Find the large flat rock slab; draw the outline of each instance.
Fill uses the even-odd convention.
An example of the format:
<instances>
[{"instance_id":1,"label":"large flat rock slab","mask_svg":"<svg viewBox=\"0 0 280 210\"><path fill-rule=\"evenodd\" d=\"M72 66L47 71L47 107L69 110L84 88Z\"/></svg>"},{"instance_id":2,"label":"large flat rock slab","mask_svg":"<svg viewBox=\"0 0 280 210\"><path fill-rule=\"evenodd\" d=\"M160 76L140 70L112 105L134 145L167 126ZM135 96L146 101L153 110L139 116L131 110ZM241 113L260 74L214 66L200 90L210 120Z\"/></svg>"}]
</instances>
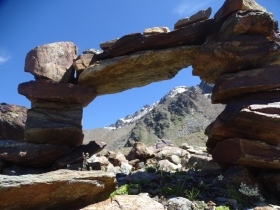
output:
<instances>
[{"instance_id":1,"label":"large flat rock slab","mask_svg":"<svg viewBox=\"0 0 280 210\"><path fill-rule=\"evenodd\" d=\"M280 65L273 65L265 67L246 71L241 71L236 73L228 74L221 75L217 80L213 89L212 94L212 103L228 103L231 99L240 97L246 94L257 92L270 90L280 88Z\"/></svg>"},{"instance_id":2,"label":"large flat rock slab","mask_svg":"<svg viewBox=\"0 0 280 210\"><path fill-rule=\"evenodd\" d=\"M0 209L7 209L16 210L20 209L31 210L43 210L58 209L62 210L75 209L79 209L96 202L99 202L108 198L110 194L115 190L116 186L115 175L112 173L108 173L100 171L81 171L60 170L38 175L32 175L12 176L0 175L0 192L1 196Z\"/></svg>"},{"instance_id":3,"label":"large flat rock slab","mask_svg":"<svg viewBox=\"0 0 280 210\"><path fill-rule=\"evenodd\" d=\"M177 47L160 50L141 51L131 55L118 57L110 59L98 61L94 63L82 72L79 78L78 83L79 85L88 86L96 88L98 95L110 94L120 92L131 88L144 86L153 82L155 82L173 78L181 69L190 66L196 55L200 47L198 46L180 46L182 47Z\"/></svg>"},{"instance_id":4,"label":"large flat rock slab","mask_svg":"<svg viewBox=\"0 0 280 210\"><path fill-rule=\"evenodd\" d=\"M98 60L102 60L119 56L131 54L140 51L148 50L161 49L183 45L192 45L203 44L208 36L211 32L211 29L214 23L214 19L207 19L209 20L200 21L174 31L152 35L144 35L140 33L129 34L124 36L117 40L106 50L102 53L96 56Z\"/></svg>"},{"instance_id":5,"label":"large flat rock slab","mask_svg":"<svg viewBox=\"0 0 280 210\"><path fill-rule=\"evenodd\" d=\"M0 103L0 140L4 140L8 139L13 140L24 140L24 129L27 116L27 108L23 106L20 106L12 104Z\"/></svg>"},{"instance_id":6,"label":"large flat rock slab","mask_svg":"<svg viewBox=\"0 0 280 210\"><path fill-rule=\"evenodd\" d=\"M67 104L56 102L52 102L40 100L32 103L32 108L28 110L27 114L27 118L25 128L25 141L32 143L43 144L56 144L72 146L76 147L82 145L83 140L82 121L82 117L83 109L81 105L77 104Z\"/></svg>"},{"instance_id":7,"label":"large flat rock slab","mask_svg":"<svg viewBox=\"0 0 280 210\"><path fill-rule=\"evenodd\" d=\"M46 167L52 165L56 161L61 158L70 153L70 147L64 145L42 144L35 144L22 141L6 140L2 140L0 143L0 158L1 158L9 162L24 166L39 167Z\"/></svg>"},{"instance_id":8,"label":"large flat rock slab","mask_svg":"<svg viewBox=\"0 0 280 210\"><path fill-rule=\"evenodd\" d=\"M108 199L102 202L90 205L86 207L81 209L82 210L132 210L140 209L159 210L164 210L164 206L158 202L154 200L148 196L142 195L117 195L112 198L113 199Z\"/></svg>"},{"instance_id":9,"label":"large flat rock slab","mask_svg":"<svg viewBox=\"0 0 280 210\"><path fill-rule=\"evenodd\" d=\"M269 65L273 62L279 61L280 57L280 43L269 39L265 37L259 36L238 35L228 40L229 41L209 43L202 46L192 65L193 67L193 75L198 76L204 81L211 83L215 83L218 78L223 74L237 72L243 70L249 70L259 68L264 66Z\"/></svg>"},{"instance_id":10,"label":"large flat rock slab","mask_svg":"<svg viewBox=\"0 0 280 210\"><path fill-rule=\"evenodd\" d=\"M240 34L255 35L259 35L268 36L272 35L274 30L274 21L272 17L269 13L257 10L247 10L245 11L238 11L230 15L222 25L218 35L218 39L219 41L226 40L230 38Z\"/></svg>"},{"instance_id":11,"label":"large flat rock slab","mask_svg":"<svg viewBox=\"0 0 280 210\"><path fill-rule=\"evenodd\" d=\"M212 156L215 161L220 162L241 165L255 167L267 168L280 169L280 148L276 146L272 146L267 144L263 142L251 140L241 139L236 138L234 139L230 139L219 142L213 151Z\"/></svg>"},{"instance_id":12,"label":"large flat rock slab","mask_svg":"<svg viewBox=\"0 0 280 210\"><path fill-rule=\"evenodd\" d=\"M254 1L256 0L226 0L222 6L217 12L214 16L214 18L218 19L223 18L232 13L239 10L245 11L246 10L257 10L266 12L266 9Z\"/></svg>"},{"instance_id":13,"label":"large flat rock slab","mask_svg":"<svg viewBox=\"0 0 280 210\"><path fill-rule=\"evenodd\" d=\"M280 96L279 91L270 91L266 92L258 93L253 93L231 102L227 105L225 109L209 127L207 130L208 139L206 144L208 148L213 149L217 143L224 140L224 139L239 138L251 139L261 141L270 145L275 146L280 145L280 132L279 128L280 124L280 107L279 98Z\"/></svg>"},{"instance_id":14,"label":"large flat rock slab","mask_svg":"<svg viewBox=\"0 0 280 210\"><path fill-rule=\"evenodd\" d=\"M18 89L19 94L26 96L30 101L36 101L37 99L42 100L58 102L64 103L75 104L79 104L85 107L94 99L97 95L95 88L76 85L69 83L61 83L50 80L40 79L41 80L27 82L19 84Z\"/></svg>"},{"instance_id":15,"label":"large flat rock slab","mask_svg":"<svg viewBox=\"0 0 280 210\"><path fill-rule=\"evenodd\" d=\"M72 79L70 74L66 71L72 71L70 67L77 55L77 47L71 42L57 42L48 44L36 47L29 52L28 53L25 60L25 66L24 68L25 72L29 72L34 75L36 79L45 78L51 79L58 82L62 80L68 82ZM70 77L65 79L65 75Z\"/></svg>"}]
</instances>

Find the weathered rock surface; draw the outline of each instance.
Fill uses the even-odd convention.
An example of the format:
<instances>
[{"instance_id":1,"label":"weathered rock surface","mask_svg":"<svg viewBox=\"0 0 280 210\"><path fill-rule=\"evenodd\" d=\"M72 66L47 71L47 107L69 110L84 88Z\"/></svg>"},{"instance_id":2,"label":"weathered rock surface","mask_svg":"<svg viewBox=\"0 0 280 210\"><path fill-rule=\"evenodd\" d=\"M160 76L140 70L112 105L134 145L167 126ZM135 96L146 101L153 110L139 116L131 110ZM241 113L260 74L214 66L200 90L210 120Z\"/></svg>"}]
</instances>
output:
<instances>
[{"instance_id":1,"label":"weathered rock surface","mask_svg":"<svg viewBox=\"0 0 280 210\"><path fill-rule=\"evenodd\" d=\"M37 99L41 100L57 102L68 104L79 104L83 107L86 107L97 95L95 88L75 85L68 83L61 83L50 80L40 79L41 80L27 82L19 84L18 89L19 94L26 96L31 102L36 102Z\"/></svg>"},{"instance_id":2,"label":"weathered rock surface","mask_svg":"<svg viewBox=\"0 0 280 210\"><path fill-rule=\"evenodd\" d=\"M145 35L152 35L162 33L166 33L170 32L169 28L167 27L155 27L151 28L146 28L143 33Z\"/></svg>"},{"instance_id":3,"label":"weathered rock surface","mask_svg":"<svg viewBox=\"0 0 280 210\"><path fill-rule=\"evenodd\" d=\"M276 146L272 146L267 144L263 142L251 140L241 139L236 138L234 139L230 139L224 140L218 143L217 144L212 153L213 159L218 162L220 162L241 165L254 167L269 168L280 169L280 148Z\"/></svg>"},{"instance_id":4,"label":"weathered rock surface","mask_svg":"<svg viewBox=\"0 0 280 210\"><path fill-rule=\"evenodd\" d=\"M221 75L217 80L213 89L212 96L212 103L227 103L231 99L240 97L246 94L251 93L276 89L280 87L280 65L274 65L265 67L246 71L241 71L236 73L228 74Z\"/></svg>"},{"instance_id":5,"label":"weathered rock surface","mask_svg":"<svg viewBox=\"0 0 280 210\"><path fill-rule=\"evenodd\" d=\"M0 157L7 161L12 163L16 163L19 165L23 166L40 167L44 167L49 166L62 157L66 155L70 152L70 148L64 145L42 144L34 144L21 141L7 140L2 140L0 143Z\"/></svg>"},{"instance_id":6,"label":"weathered rock surface","mask_svg":"<svg viewBox=\"0 0 280 210\"><path fill-rule=\"evenodd\" d=\"M224 139L239 138L251 139L261 141L268 144L273 146L277 146L280 142L280 134L279 130L280 116L280 102L273 102L272 98L276 101L280 91L272 91L268 92L252 94L255 98L251 97L251 102L249 96L243 98L243 100L248 100L247 103L242 103L241 104L242 100L237 100L227 105L224 111L221 113L210 127L210 130L208 134L208 139L206 144L208 148L214 148L217 142L224 140Z\"/></svg>"},{"instance_id":7,"label":"weathered rock surface","mask_svg":"<svg viewBox=\"0 0 280 210\"><path fill-rule=\"evenodd\" d=\"M184 18L179 20L174 24L174 28L175 30L186 26L197 22L205 20L209 18L212 12L212 8L210 7L206 10L202 10L193 15L189 17Z\"/></svg>"},{"instance_id":8,"label":"weathered rock surface","mask_svg":"<svg viewBox=\"0 0 280 210\"><path fill-rule=\"evenodd\" d=\"M82 119L82 106L78 104L65 104L57 102L39 101L32 104L32 108L28 110L28 116L26 121L25 130L25 141L32 143L44 144L48 143L53 144L61 144L71 146L81 146L83 139L82 127L81 123Z\"/></svg>"},{"instance_id":9,"label":"weathered rock surface","mask_svg":"<svg viewBox=\"0 0 280 210\"><path fill-rule=\"evenodd\" d=\"M210 34L211 30L210 30L214 23L214 19L207 19L209 20L202 21L192 24L180 29L166 33L162 33L155 35L151 36L147 36L140 33L136 33L123 36L112 45L105 51L97 56L99 60L101 60L134 53L140 51L156 49L163 49L176 46L183 45L190 45L203 44L205 41L207 36Z\"/></svg>"},{"instance_id":10,"label":"weathered rock surface","mask_svg":"<svg viewBox=\"0 0 280 210\"><path fill-rule=\"evenodd\" d=\"M193 75L200 76L201 80L212 83L215 83L218 78L223 74L237 72L243 70L247 70L259 68L268 65L274 61L279 60L280 54L280 43L272 41L268 38L260 36L255 36L239 35L225 42L221 42L209 43L202 46L192 65L193 67Z\"/></svg>"},{"instance_id":11,"label":"weathered rock surface","mask_svg":"<svg viewBox=\"0 0 280 210\"><path fill-rule=\"evenodd\" d=\"M128 160L138 159L141 160L145 160L149 158L151 158L155 156L153 152L142 143L140 142L136 142L138 143L135 143L132 149L129 153L127 157Z\"/></svg>"},{"instance_id":12,"label":"weathered rock surface","mask_svg":"<svg viewBox=\"0 0 280 210\"><path fill-rule=\"evenodd\" d=\"M11 104L11 105L4 103L0 103L0 140L4 140L8 139L15 140L23 140L24 138L24 128L27 116L27 108L23 106L20 106Z\"/></svg>"},{"instance_id":13,"label":"weathered rock surface","mask_svg":"<svg viewBox=\"0 0 280 210\"><path fill-rule=\"evenodd\" d=\"M95 202L99 202L107 198L116 188L115 175L111 173L107 173L99 171L82 171L58 170L58 171L37 175L10 176L0 175L0 192L1 196L0 209L18 209L35 210L40 209L44 210L51 209L59 209L63 210L83 208L84 207Z\"/></svg>"},{"instance_id":14,"label":"weathered rock surface","mask_svg":"<svg viewBox=\"0 0 280 210\"><path fill-rule=\"evenodd\" d=\"M182 46L180 47L170 48L162 50L145 51L126 56L117 57L112 59L97 61L83 71L79 78L78 83L80 85L95 87L99 95L110 94L120 92L131 88L144 86L152 82L154 82L172 78L176 75L178 71L190 65L198 52L199 46Z\"/></svg>"},{"instance_id":15,"label":"weathered rock surface","mask_svg":"<svg viewBox=\"0 0 280 210\"><path fill-rule=\"evenodd\" d=\"M226 0L224 4L223 5L214 16L214 18L218 19L223 18L232 13L239 10L245 11L246 10L252 10L250 9L266 12L266 10L265 8L261 6L253 0Z\"/></svg>"},{"instance_id":16,"label":"weathered rock surface","mask_svg":"<svg viewBox=\"0 0 280 210\"><path fill-rule=\"evenodd\" d=\"M77 47L71 42L58 42L49 44L39 46L31 50L27 55L25 61L25 72L29 72L34 75L36 79L43 78L48 78L58 82L62 80L62 78L66 82L70 82L73 78L63 78L65 74L72 65L73 61L76 57L77 51Z\"/></svg>"},{"instance_id":17,"label":"weathered rock surface","mask_svg":"<svg viewBox=\"0 0 280 210\"><path fill-rule=\"evenodd\" d=\"M115 38L115 39L107 41L100 43L100 47L102 50L106 50L111 46L118 40L119 40L119 38Z\"/></svg>"},{"instance_id":18,"label":"weathered rock surface","mask_svg":"<svg viewBox=\"0 0 280 210\"><path fill-rule=\"evenodd\" d=\"M89 66L92 59L95 54L87 53L88 54L83 54L78 56L73 63L73 67L74 67L76 71L80 71L88 67Z\"/></svg>"},{"instance_id":19,"label":"weathered rock surface","mask_svg":"<svg viewBox=\"0 0 280 210\"><path fill-rule=\"evenodd\" d=\"M247 10L245 11L240 11L236 12L229 16L225 22L223 24L219 32L218 39L218 41L226 40L237 35L243 34L250 35L257 35L268 36L272 35L274 26L274 21L270 14L266 12L255 10Z\"/></svg>"},{"instance_id":20,"label":"weathered rock surface","mask_svg":"<svg viewBox=\"0 0 280 210\"><path fill-rule=\"evenodd\" d=\"M113 199L108 199L105 201L99 203L93 204L81 209L82 210L100 210L98 209L107 210L113 210L111 209L118 210L124 210L147 209L160 210L164 210L164 206L161 204L155 201L148 196L142 195L117 195L112 198Z\"/></svg>"},{"instance_id":21,"label":"weathered rock surface","mask_svg":"<svg viewBox=\"0 0 280 210\"><path fill-rule=\"evenodd\" d=\"M101 151L106 145L106 143L105 142L97 141L91 141L86 145L82 145L76 148L69 154L56 161L52 166L52 170L54 170L66 168L67 165L76 163L83 162L83 154L84 154L88 153L90 157L91 156Z\"/></svg>"}]
</instances>

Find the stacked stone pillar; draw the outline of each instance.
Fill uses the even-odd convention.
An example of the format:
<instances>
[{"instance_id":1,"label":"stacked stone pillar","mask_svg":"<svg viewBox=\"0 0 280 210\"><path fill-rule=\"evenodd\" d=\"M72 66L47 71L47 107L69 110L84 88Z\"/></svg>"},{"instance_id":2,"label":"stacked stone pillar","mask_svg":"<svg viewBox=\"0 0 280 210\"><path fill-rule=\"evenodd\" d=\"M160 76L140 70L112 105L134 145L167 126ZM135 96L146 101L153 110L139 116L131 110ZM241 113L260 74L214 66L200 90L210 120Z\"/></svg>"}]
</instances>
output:
<instances>
[{"instance_id":1,"label":"stacked stone pillar","mask_svg":"<svg viewBox=\"0 0 280 210\"><path fill-rule=\"evenodd\" d=\"M216 23L215 30L207 39L206 43L200 50L193 65L193 74L200 76L202 80L215 84L212 96L212 103L219 103L226 104L226 108L206 130L208 136L207 147L215 160L221 162L255 167L280 169L280 85L280 40L278 24L270 13L253 1L237 1L227 0L222 7L216 14L214 18Z\"/></svg>"},{"instance_id":2,"label":"stacked stone pillar","mask_svg":"<svg viewBox=\"0 0 280 210\"><path fill-rule=\"evenodd\" d=\"M44 145L51 145L59 150L61 146L66 146L70 148L81 146L83 141L82 120L83 107L87 106L97 95L95 88L79 86L74 84L74 69L72 64L77 55L77 48L72 42L58 42L37 47L33 49L27 54L25 64L25 71L29 72L35 76L35 81L21 83L18 88L18 92L28 98L31 102L31 109L28 110L24 134L24 142L37 145L39 149ZM70 150L60 155L55 159L45 165L51 165L58 159L68 154ZM60 153L59 151L53 153Z\"/></svg>"}]
</instances>

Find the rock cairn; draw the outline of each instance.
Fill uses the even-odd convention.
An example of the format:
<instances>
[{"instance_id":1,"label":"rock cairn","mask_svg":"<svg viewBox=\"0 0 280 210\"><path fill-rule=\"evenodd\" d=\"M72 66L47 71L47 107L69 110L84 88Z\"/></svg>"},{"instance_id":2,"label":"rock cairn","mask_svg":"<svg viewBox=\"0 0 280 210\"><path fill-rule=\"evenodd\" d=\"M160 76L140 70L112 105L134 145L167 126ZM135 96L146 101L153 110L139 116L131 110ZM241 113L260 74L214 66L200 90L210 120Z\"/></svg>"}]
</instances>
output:
<instances>
[{"instance_id":1,"label":"rock cairn","mask_svg":"<svg viewBox=\"0 0 280 210\"><path fill-rule=\"evenodd\" d=\"M193 74L199 76L202 80L215 84L212 95L212 103L219 103L226 104L226 108L207 129L208 140L206 144L208 150L216 161L234 164L256 167L280 169L280 133L279 129L280 121L280 94L279 90L280 84L280 39L278 27L278 22L273 19L273 15L269 13L263 8L252 1L235 1L227 0L221 8L215 15L215 29L209 37L208 35L206 44L201 47L197 56L192 64L193 68Z\"/></svg>"}]
</instances>

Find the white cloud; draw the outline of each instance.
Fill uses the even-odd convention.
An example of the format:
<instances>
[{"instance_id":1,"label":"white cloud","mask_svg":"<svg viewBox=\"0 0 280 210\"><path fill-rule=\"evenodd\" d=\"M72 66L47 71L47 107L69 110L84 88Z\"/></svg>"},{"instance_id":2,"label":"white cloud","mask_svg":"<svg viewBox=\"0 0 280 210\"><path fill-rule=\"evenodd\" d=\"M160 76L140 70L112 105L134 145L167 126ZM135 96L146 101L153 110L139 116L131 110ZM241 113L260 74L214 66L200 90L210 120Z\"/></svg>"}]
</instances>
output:
<instances>
[{"instance_id":1,"label":"white cloud","mask_svg":"<svg viewBox=\"0 0 280 210\"><path fill-rule=\"evenodd\" d=\"M0 49L0 65L1 65L9 60L11 57L10 55L6 50Z\"/></svg>"},{"instance_id":2,"label":"white cloud","mask_svg":"<svg viewBox=\"0 0 280 210\"><path fill-rule=\"evenodd\" d=\"M184 0L183 2L176 7L173 11L175 13L179 15L180 16L190 16L201 10L206 9L209 7L211 0L200 2L199 2L196 0Z\"/></svg>"}]
</instances>

